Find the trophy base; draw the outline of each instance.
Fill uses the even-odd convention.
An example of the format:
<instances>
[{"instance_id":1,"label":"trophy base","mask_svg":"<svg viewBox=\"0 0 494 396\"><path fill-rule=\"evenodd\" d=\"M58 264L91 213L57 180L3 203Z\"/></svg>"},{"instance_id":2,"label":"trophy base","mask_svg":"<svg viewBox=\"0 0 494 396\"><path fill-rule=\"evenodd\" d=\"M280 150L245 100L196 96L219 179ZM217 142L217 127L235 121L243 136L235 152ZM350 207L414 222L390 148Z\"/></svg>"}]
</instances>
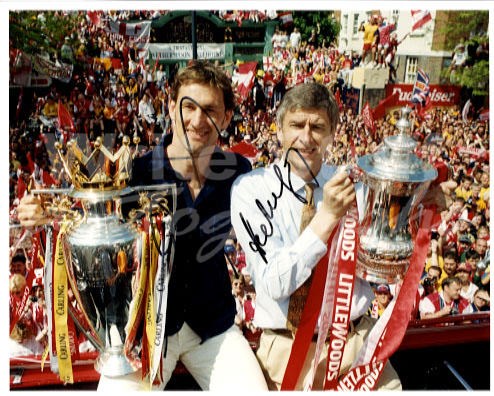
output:
<instances>
[{"instance_id":1,"label":"trophy base","mask_svg":"<svg viewBox=\"0 0 494 396\"><path fill-rule=\"evenodd\" d=\"M365 255L359 250L356 268L356 275L362 279L367 280L365 281L381 284L379 283L393 284L397 283L404 278L407 268L408 270L409 263L409 259L393 260L382 258L369 257Z\"/></svg>"},{"instance_id":2,"label":"trophy base","mask_svg":"<svg viewBox=\"0 0 494 396\"><path fill-rule=\"evenodd\" d=\"M121 346L107 348L104 352L102 352L95 363L95 367L96 371L102 375L109 377L115 377L124 376L132 373L138 370L134 367L133 367L123 353L123 347Z\"/></svg>"}]
</instances>

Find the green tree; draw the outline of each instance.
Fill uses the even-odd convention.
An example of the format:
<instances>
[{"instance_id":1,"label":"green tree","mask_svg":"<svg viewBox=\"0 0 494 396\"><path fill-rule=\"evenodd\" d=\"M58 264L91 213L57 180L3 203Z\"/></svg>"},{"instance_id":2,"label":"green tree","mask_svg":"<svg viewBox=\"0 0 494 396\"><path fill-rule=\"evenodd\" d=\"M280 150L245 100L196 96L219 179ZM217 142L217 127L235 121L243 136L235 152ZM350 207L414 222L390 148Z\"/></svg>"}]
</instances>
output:
<instances>
[{"instance_id":1,"label":"green tree","mask_svg":"<svg viewBox=\"0 0 494 396\"><path fill-rule=\"evenodd\" d=\"M307 40L310 36L313 28L318 29L318 42L319 46L325 45L326 47L331 43L335 41L339 34L341 27L334 17L334 11L293 11L294 26L298 27L303 40Z\"/></svg>"},{"instance_id":2,"label":"green tree","mask_svg":"<svg viewBox=\"0 0 494 396\"><path fill-rule=\"evenodd\" d=\"M57 53L64 41L64 36L71 36L77 29L77 23L83 15L77 11L47 11L32 10L28 11L9 11L9 34L10 46L23 51L30 55L39 53L41 46L51 54ZM74 35L73 34L74 40L71 44L76 44Z\"/></svg>"},{"instance_id":3,"label":"green tree","mask_svg":"<svg viewBox=\"0 0 494 396\"><path fill-rule=\"evenodd\" d=\"M488 59L483 59L476 54L476 49L483 43L487 43L488 49L488 37L489 11L476 10L474 11L452 11L451 23L446 24L443 29L446 37L446 49L453 51L462 38L468 49L468 58L465 66L456 68L453 76L450 68L443 70L442 75L451 81L468 89L472 96L477 96L486 97L489 92L489 63Z\"/></svg>"}]
</instances>

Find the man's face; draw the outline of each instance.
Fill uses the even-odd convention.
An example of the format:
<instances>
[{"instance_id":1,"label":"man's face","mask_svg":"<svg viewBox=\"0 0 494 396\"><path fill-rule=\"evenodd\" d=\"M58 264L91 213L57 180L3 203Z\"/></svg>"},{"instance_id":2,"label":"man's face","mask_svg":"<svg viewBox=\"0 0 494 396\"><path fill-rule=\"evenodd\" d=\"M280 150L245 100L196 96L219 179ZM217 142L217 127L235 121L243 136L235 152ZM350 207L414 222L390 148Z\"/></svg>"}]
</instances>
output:
<instances>
[{"instance_id":1,"label":"man's face","mask_svg":"<svg viewBox=\"0 0 494 396\"><path fill-rule=\"evenodd\" d=\"M192 83L180 87L177 100L176 102L170 99L170 118L172 119L174 127L174 132L188 151L188 147L185 137L186 132L190 144L192 153L198 154L203 149L210 146L214 146L218 138L218 132L227 127L233 114L231 110L225 112L223 93L220 88L215 87L205 84ZM182 100L182 104L183 126L180 114L180 104ZM185 97L190 97L196 101L200 106L188 99L181 100ZM214 123L218 127L219 131L214 127Z\"/></svg>"},{"instance_id":2,"label":"man's face","mask_svg":"<svg viewBox=\"0 0 494 396\"><path fill-rule=\"evenodd\" d=\"M334 134L330 129L330 121L327 112L323 109L307 109L304 108L293 111L287 111L283 120L278 137L282 143L283 151L288 154L288 162L290 163L294 172L306 181L313 179L307 167L308 166L314 175L317 175L321 167L325 150L328 145L333 141ZM288 151L291 147L297 150L307 164L306 166L300 157L294 150Z\"/></svg>"},{"instance_id":3,"label":"man's face","mask_svg":"<svg viewBox=\"0 0 494 396\"><path fill-rule=\"evenodd\" d=\"M457 271L456 275L462 282L466 282L468 281L470 276L470 272L464 269L460 269L462 270Z\"/></svg>"},{"instance_id":4,"label":"man's face","mask_svg":"<svg viewBox=\"0 0 494 396\"><path fill-rule=\"evenodd\" d=\"M487 242L486 240L482 238L478 238L475 243L475 249L482 257L484 256L487 249Z\"/></svg>"},{"instance_id":5,"label":"man's face","mask_svg":"<svg viewBox=\"0 0 494 396\"><path fill-rule=\"evenodd\" d=\"M478 293L477 294L474 298L474 303L477 307L477 308L481 309L488 305L489 296L488 296L487 292L483 291Z\"/></svg>"},{"instance_id":6,"label":"man's face","mask_svg":"<svg viewBox=\"0 0 494 396\"><path fill-rule=\"evenodd\" d=\"M481 177L481 181L482 187L486 188L489 187L489 174L487 173L483 173Z\"/></svg>"},{"instance_id":7,"label":"man's face","mask_svg":"<svg viewBox=\"0 0 494 396\"><path fill-rule=\"evenodd\" d=\"M444 261L444 270L448 276L453 276L456 270L457 266L457 264L455 260L451 258L445 258Z\"/></svg>"},{"instance_id":8,"label":"man's face","mask_svg":"<svg viewBox=\"0 0 494 396\"><path fill-rule=\"evenodd\" d=\"M244 286L243 287L243 282L239 279L234 279L232 282L232 290L235 295L238 295L242 293Z\"/></svg>"},{"instance_id":9,"label":"man's face","mask_svg":"<svg viewBox=\"0 0 494 396\"><path fill-rule=\"evenodd\" d=\"M389 294L391 293L381 292L376 292L376 298L377 300L382 306L387 307L387 306L390 302L392 298L393 297Z\"/></svg>"},{"instance_id":10,"label":"man's face","mask_svg":"<svg viewBox=\"0 0 494 396\"><path fill-rule=\"evenodd\" d=\"M26 271L26 265L21 261L15 261L11 263L11 273L14 274L19 274L24 276Z\"/></svg>"},{"instance_id":11,"label":"man's face","mask_svg":"<svg viewBox=\"0 0 494 396\"><path fill-rule=\"evenodd\" d=\"M457 282L453 282L449 285L444 287L444 292L449 296L451 300L456 300L458 299L460 295L460 291L461 287Z\"/></svg>"}]
</instances>

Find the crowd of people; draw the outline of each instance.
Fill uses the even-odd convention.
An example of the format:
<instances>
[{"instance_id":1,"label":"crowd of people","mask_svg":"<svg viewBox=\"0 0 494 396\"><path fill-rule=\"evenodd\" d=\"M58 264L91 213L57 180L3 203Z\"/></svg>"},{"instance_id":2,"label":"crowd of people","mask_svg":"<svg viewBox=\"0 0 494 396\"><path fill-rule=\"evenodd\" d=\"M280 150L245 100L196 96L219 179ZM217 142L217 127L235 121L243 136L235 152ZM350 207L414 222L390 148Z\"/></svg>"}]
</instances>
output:
<instances>
[{"instance_id":1,"label":"crowd of people","mask_svg":"<svg viewBox=\"0 0 494 396\"><path fill-rule=\"evenodd\" d=\"M49 143L51 135L64 139L74 136L84 136L89 150L98 136L103 136L112 148L120 147L124 136L139 137L139 156L143 156L170 135L175 120L169 105L174 100L172 82L176 73L167 76L162 67L139 63L135 48L124 41L116 42L106 32L83 19L77 33L82 46L73 50L74 59L84 66L63 90L56 84L46 93L35 97L30 115L10 121L10 208L12 226L17 223L17 206L27 190L36 184L66 187L70 185L70 179ZM488 122L477 119L464 119L458 106L447 108L434 108L413 119L412 134L417 141L416 155L438 168L438 182L448 201L447 209L441 212L441 223L432 233L431 243L418 290L413 319L489 310L490 270L489 254L490 196L489 133ZM279 136L279 127L276 119L279 106L286 92L300 84L314 82L323 84L337 96L350 80L347 72L361 60L361 54L340 54L332 43L319 47L314 37L302 37L295 27L292 32L278 29L273 37L273 53L267 65L257 73L251 93L246 97L236 96L231 121L218 136L220 148L228 152L248 149L250 162L254 168L265 168L280 161L284 151ZM28 232L14 227L11 232L10 271L11 313L22 298L29 279L30 297L11 334L12 340L28 349L15 352L41 354L46 346L46 314L43 295L42 275L28 276L36 254ZM355 157L375 152L386 137L395 134L399 112L395 111L376 121L376 132L372 133L366 127L362 116L340 102L333 144L326 147L323 160L324 164L336 166L355 162ZM253 321L256 304L256 291L246 264L244 249L233 232L224 249L225 265L231 278L232 292L236 302L235 324L244 331L255 334L261 332ZM375 299L368 308L368 316L378 318L394 296L394 287L384 284L374 285ZM58 106L64 106L74 123L74 130L58 125ZM120 59L122 68L117 71L107 61L108 57ZM376 44L376 62L385 58ZM140 18L157 17L152 12ZM317 26L311 34L318 35ZM124 17L112 15L117 20Z\"/></svg>"}]
</instances>

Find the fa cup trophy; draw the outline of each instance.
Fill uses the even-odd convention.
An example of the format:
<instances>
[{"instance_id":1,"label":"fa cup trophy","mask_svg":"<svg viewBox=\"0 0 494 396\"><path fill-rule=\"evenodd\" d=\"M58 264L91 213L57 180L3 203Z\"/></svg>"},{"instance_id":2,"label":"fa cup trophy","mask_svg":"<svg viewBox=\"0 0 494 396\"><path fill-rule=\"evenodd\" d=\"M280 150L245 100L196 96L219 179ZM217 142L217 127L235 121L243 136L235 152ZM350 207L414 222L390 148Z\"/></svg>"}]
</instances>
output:
<instances>
[{"instance_id":1,"label":"fa cup trophy","mask_svg":"<svg viewBox=\"0 0 494 396\"><path fill-rule=\"evenodd\" d=\"M430 184L437 176L436 169L416 156L413 151L417 144L409 135L411 124L409 117L411 110L408 106L401 110L401 117L396 125L400 133L386 138L381 149L373 154L364 156L357 159L357 165L362 172L362 178L367 192L365 213L359 231L360 243L358 254L356 271L358 276L371 282L384 283L395 283L402 279L409 265L409 259L413 252L412 229L417 223L416 209L425 194Z\"/></svg>"},{"instance_id":2,"label":"fa cup trophy","mask_svg":"<svg viewBox=\"0 0 494 396\"><path fill-rule=\"evenodd\" d=\"M173 235L172 218L176 205L176 185L164 184L140 187L128 186L133 160L129 137L125 136L121 148L115 153L111 153L102 143L100 137L95 141L93 150L87 157L73 139L65 147L58 143L56 147L62 160L65 170L71 177L72 186L63 196L64 205L58 205L55 211L64 213L56 245L53 263L54 280L52 308L56 317L59 312L68 312L76 324L99 352L95 365L96 370L103 375L112 377L125 375L137 370L140 365L140 353L147 349L151 355L156 348L144 348L140 343L144 327L148 345L159 343L164 333L164 319L166 312L167 281L173 259ZM123 220L122 211L132 196L138 198L139 206L129 212L129 219ZM64 331L63 318L58 325L55 317L55 336ZM151 367L156 366L157 357L147 356L146 360ZM64 285L69 297L64 304L62 292ZM57 355L63 356L63 349L59 350L57 338Z\"/></svg>"}]
</instances>

